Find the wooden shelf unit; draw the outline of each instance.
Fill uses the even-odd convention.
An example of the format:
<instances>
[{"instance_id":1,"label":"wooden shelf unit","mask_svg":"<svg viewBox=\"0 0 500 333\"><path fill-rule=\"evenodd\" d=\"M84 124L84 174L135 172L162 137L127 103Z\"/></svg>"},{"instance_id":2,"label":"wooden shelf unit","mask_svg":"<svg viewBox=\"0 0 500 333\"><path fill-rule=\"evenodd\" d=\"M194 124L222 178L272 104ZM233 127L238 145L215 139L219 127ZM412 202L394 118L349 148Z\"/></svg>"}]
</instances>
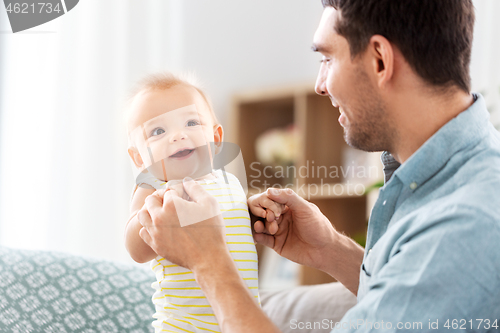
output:
<instances>
[{"instance_id":1,"label":"wooden shelf unit","mask_svg":"<svg viewBox=\"0 0 500 333\"><path fill-rule=\"evenodd\" d=\"M237 94L233 101L232 136L229 141L239 144L242 152L249 188L249 196L265 189L261 185L257 190L254 184L262 184L265 180L272 184L279 184L282 180L276 177L266 178L256 170L262 171L263 167L252 163L257 161L255 147L255 142L259 135L270 129L281 128L294 123L299 134L300 140L298 156L295 167L307 166L311 168L336 166L340 169L343 165L344 150L348 148L343 137L343 130L338 122L339 110L333 107L329 98L317 95L310 85L275 89L268 89ZM339 177L318 177L310 172L308 177L295 179L294 187L305 188L309 187L309 191L302 191L300 195L317 205L338 231L350 236L366 232L367 222L367 200L365 195L348 193L341 172ZM327 274L302 265L299 279L301 284L314 284L330 282L335 280ZM329 192L311 193L310 186L317 190L328 187L330 189L336 185L337 190L342 190L335 193Z\"/></svg>"}]
</instances>

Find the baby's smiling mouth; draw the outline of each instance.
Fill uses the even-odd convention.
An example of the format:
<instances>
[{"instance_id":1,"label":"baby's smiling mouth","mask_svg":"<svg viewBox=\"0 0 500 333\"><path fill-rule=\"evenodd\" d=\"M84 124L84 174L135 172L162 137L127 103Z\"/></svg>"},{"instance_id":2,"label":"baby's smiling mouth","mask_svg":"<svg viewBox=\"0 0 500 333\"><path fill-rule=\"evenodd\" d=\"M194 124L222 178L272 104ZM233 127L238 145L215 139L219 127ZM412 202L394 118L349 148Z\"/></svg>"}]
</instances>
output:
<instances>
[{"instance_id":1,"label":"baby's smiling mouth","mask_svg":"<svg viewBox=\"0 0 500 333\"><path fill-rule=\"evenodd\" d=\"M194 149L184 148L186 149L182 149L171 155L168 157L175 158L181 158L189 156L190 154L194 152L195 149L193 148Z\"/></svg>"}]
</instances>

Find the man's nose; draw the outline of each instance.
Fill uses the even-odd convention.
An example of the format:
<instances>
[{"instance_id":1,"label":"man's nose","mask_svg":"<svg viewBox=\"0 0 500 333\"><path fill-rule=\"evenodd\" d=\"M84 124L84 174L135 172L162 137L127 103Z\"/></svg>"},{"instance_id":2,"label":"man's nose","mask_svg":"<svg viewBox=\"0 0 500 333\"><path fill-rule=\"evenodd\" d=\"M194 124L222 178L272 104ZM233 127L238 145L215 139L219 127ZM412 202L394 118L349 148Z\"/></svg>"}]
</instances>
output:
<instances>
[{"instance_id":1,"label":"man's nose","mask_svg":"<svg viewBox=\"0 0 500 333\"><path fill-rule=\"evenodd\" d=\"M320 71L319 71L315 86L315 92L319 95L327 95L326 80L326 72L323 68L323 66L321 66Z\"/></svg>"},{"instance_id":2,"label":"man's nose","mask_svg":"<svg viewBox=\"0 0 500 333\"><path fill-rule=\"evenodd\" d=\"M174 133L173 133L170 138L170 143L173 143L179 141L184 140L188 137L187 136L184 132L185 131L178 131Z\"/></svg>"}]
</instances>

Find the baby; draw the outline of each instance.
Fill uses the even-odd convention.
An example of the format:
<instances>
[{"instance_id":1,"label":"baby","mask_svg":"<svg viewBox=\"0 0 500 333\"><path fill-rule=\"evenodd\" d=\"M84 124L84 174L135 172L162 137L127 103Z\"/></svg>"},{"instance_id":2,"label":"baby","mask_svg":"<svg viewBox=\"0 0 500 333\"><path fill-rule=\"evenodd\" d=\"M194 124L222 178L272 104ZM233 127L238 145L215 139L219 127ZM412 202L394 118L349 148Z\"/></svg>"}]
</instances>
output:
<instances>
[{"instance_id":1,"label":"baby","mask_svg":"<svg viewBox=\"0 0 500 333\"><path fill-rule=\"evenodd\" d=\"M156 312L154 316L156 320L153 324L156 332L220 332L214 313L191 271L174 264L159 256L138 236L141 227L136 215L143 207L147 196L151 195L159 188L175 189L182 195L182 184L171 186L173 182L180 180L187 176L192 178L217 199L222 217L226 226L226 240L229 251L250 291L258 301L258 287L257 254L252 234L245 192L235 176L212 168L214 157L220 151L223 137L223 129L217 120L207 97L202 90L187 80L168 73L149 77L141 82L131 101L127 122L130 145L128 152L137 173L137 178L131 201L131 215L126 227L125 236L126 247L134 260L141 263L150 261L157 280L152 286L156 291L153 296ZM177 212L181 225L191 224L199 221L186 221L181 218L181 212Z\"/></svg>"}]
</instances>

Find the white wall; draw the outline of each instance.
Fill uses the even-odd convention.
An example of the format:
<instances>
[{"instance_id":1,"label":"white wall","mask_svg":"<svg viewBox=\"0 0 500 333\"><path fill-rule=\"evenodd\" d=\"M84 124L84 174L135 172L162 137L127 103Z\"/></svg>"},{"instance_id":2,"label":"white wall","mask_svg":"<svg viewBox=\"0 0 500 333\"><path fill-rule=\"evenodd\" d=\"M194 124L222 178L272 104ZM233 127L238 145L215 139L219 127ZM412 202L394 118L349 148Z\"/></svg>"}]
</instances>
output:
<instances>
[{"instance_id":1,"label":"white wall","mask_svg":"<svg viewBox=\"0 0 500 333\"><path fill-rule=\"evenodd\" d=\"M492 114L491 120L500 131L500 45L499 41L500 31L500 1L496 0L473 0L476 11L476 21L474 35L474 39L471 63L471 74L473 91L480 92L484 95L489 110Z\"/></svg>"},{"instance_id":2,"label":"white wall","mask_svg":"<svg viewBox=\"0 0 500 333\"><path fill-rule=\"evenodd\" d=\"M193 68L209 83L207 87L223 116L227 111L228 96L235 91L252 87L273 86L301 82L305 80L314 81L316 73L319 67L316 61L319 57L311 52L312 38L322 11L321 1L291 1L285 0L263 1L242 1L213 0L213 1L186 1L182 10L183 21L182 26L183 38L181 67L186 69Z\"/></svg>"}]
</instances>

